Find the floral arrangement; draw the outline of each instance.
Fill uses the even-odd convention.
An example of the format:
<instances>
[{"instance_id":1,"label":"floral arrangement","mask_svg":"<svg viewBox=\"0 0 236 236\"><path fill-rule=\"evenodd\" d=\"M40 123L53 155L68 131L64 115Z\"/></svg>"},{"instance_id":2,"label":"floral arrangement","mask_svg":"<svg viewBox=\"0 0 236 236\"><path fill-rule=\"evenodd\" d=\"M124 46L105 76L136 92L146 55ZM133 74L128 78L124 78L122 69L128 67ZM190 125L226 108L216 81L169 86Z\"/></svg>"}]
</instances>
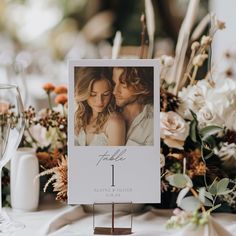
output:
<instances>
[{"instance_id":1,"label":"floral arrangement","mask_svg":"<svg viewBox=\"0 0 236 236\"><path fill-rule=\"evenodd\" d=\"M214 69L210 67L211 45L213 38L216 31L225 27L224 23L211 16L211 28L208 35L203 35L199 41L194 41L191 45L191 51L189 59L185 67L182 62L181 72L178 79L178 72L180 65L180 61L187 60L183 56L172 58L168 56L162 56L161 61L162 65L161 78L162 82L161 95L161 106L160 125L161 129L162 185L163 191L170 191L178 193L176 204L178 208L174 211L174 215L167 223L168 228L182 227L190 223L196 225L203 225L208 222L210 213L220 207L224 210L229 210L230 207L234 208L236 204L235 193L236 136L236 128L235 124L236 112L236 82L232 78L231 68L228 68L222 73L214 73ZM205 63L208 58L208 69L205 76L199 77L198 71ZM177 76L173 85L173 71L177 72ZM222 207L227 205L227 209ZM227 57L230 56L228 52Z\"/></svg>"},{"instance_id":2,"label":"floral arrangement","mask_svg":"<svg viewBox=\"0 0 236 236\"><path fill-rule=\"evenodd\" d=\"M57 180L53 185L53 191L57 192L57 200L67 200L67 164L66 160L67 152L67 86L61 85L56 87L50 83L46 83L43 87L48 97L48 108L43 109L36 113L35 109L33 107L29 107L25 112L26 124L26 129L20 146L29 146L35 148L37 157L39 161L40 171L40 176L51 174L51 178L45 183L44 192L53 180ZM54 104L52 100L54 96Z\"/></svg>"}]
</instances>

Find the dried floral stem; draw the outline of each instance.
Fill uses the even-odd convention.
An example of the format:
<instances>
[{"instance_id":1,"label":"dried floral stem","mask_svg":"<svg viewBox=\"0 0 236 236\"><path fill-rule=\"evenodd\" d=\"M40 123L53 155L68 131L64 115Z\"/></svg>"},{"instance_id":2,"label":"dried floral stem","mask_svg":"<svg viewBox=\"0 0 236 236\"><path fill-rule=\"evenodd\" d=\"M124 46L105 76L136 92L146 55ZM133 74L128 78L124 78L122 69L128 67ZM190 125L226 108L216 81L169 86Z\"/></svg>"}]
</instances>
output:
<instances>
[{"instance_id":1,"label":"dried floral stem","mask_svg":"<svg viewBox=\"0 0 236 236\"><path fill-rule=\"evenodd\" d=\"M194 66L193 74L192 74L191 78L190 85L193 85L196 77L197 73L199 67L198 66Z\"/></svg>"},{"instance_id":2,"label":"dried floral stem","mask_svg":"<svg viewBox=\"0 0 236 236\"><path fill-rule=\"evenodd\" d=\"M155 18L154 11L153 7L152 2L151 0L145 0L145 11L147 27L147 32L149 40L148 54L148 58L152 58L153 54L154 44L155 24Z\"/></svg>"},{"instance_id":3,"label":"dried floral stem","mask_svg":"<svg viewBox=\"0 0 236 236\"><path fill-rule=\"evenodd\" d=\"M139 58L142 59L144 58L144 51L145 41L146 27L145 16L146 15L142 14L140 19L142 28L141 35L141 45L140 54Z\"/></svg>"},{"instance_id":4,"label":"dried floral stem","mask_svg":"<svg viewBox=\"0 0 236 236\"><path fill-rule=\"evenodd\" d=\"M197 51L193 50L190 57L186 70L186 72L185 72L182 80L180 86L176 89L178 90L182 88L182 86L184 86L187 80L188 79L192 80L191 79L190 73L192 69L192 62L196 52Z\"/></svg>"},{"instance_id":5,"label":"dried floral stem","mask_svg":"<svg viewBox=\"0 0 236 236\"><path fill-rule=\"evenodd\" d=\"M53 109L51 99L50 92L47 92L48 100L49 108L52 110Z\"/></svg>"},{"instance_id":6,"label":"dried floral stem","mask_svg":"<svg viewBox=\"0 0 236 236\"><path fill-rule=\"evenodd\" d=\"M63 115L66 116L65 105L63 104L61 104L62 108Z\"/></svg>"},{"instance_id":7,"label":"dried floral stem","mask_svg":"<svg viewBox=\"0 0 236 236\"><path fill-rule=\"evenodd\" d=\"M176 82L175 87L173 91L174 95L177 95L179 86L180 86L181 82L182 75L185 57L186 55L188 45L190 32L193 25L195 21L195 17L198 9L199 1L200 0L190 0L189 3L186 15L181 26L181 27L176 48L176 53L174 67L173 65L170 82Z\"/></svg>"},{"instance_id":8,"label":"dried floral stem","mask_svg":"<svg viewBox=\"0 0 236 236\"><path fill-rule=\"evenodd\" d=\"M119 31L117 31L114 39L112 50L112 59L116 59L118 58L121 46L122 40L121 32Z\"/></svg>"}]
</instances>

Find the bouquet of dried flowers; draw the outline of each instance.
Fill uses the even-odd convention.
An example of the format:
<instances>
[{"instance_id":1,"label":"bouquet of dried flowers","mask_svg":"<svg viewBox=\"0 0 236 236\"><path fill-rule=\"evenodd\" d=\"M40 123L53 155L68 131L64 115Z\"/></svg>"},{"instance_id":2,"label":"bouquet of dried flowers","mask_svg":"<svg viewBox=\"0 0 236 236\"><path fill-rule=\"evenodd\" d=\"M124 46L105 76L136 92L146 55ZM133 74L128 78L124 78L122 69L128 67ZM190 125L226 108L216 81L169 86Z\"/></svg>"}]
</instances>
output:
<instances>
[{"instance_id":1,"label":"bouquet of dried flowers","mask_svg":"<svg viewBox=\"0 0 236 236\"><path fill-rule=\"evenodd\" d=\"M35 148L39 163L41 175L40 176L51 174L52 175L49 181L45 184L44 190L46 191L48 185L52 180L56 180L53 191L57 192L57 199L62 200L66 200L67 176L67 164L66 160L67 152L67 86L61 85L56 87L50 83L46 83L43 87L48 97L48 108L43 109L38 112L31 106L25 111L26 127L24 135L20 146L26 146ZM54 96L54 103L52 100Z\"/></svg>"}]
</instances>

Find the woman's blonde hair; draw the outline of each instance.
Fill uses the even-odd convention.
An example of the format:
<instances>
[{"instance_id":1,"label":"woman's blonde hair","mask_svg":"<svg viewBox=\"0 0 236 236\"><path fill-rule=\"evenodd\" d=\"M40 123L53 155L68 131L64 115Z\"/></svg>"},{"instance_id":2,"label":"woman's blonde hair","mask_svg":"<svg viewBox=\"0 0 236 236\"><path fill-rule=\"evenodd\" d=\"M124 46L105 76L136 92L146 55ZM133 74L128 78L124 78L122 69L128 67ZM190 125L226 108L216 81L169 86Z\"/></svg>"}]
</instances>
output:
<instances>
[{"instance_id":1,"label":"woman's blonde hair","mask_svg":"<svg viewBox=\"0 0 236 236\"><path fill-rule=\"evenodd\" d=\"M75 94L74 98L77 106L75 114L75 133L78 134L81 128L85 129L92 115L92 110L88 104L87 101L90 95L93 84L97 81L103 80L107 80L112 92L111 74L109 68L95 67L86 67L80 68L76 67L75 70ZM94 127L97 134L101 130L108 118L111 112L115 111L115 100L113 95L111 95L111 99L107 107L101 112L99 114L97 118L96 123Z\"/></svg>"}]
</instances>

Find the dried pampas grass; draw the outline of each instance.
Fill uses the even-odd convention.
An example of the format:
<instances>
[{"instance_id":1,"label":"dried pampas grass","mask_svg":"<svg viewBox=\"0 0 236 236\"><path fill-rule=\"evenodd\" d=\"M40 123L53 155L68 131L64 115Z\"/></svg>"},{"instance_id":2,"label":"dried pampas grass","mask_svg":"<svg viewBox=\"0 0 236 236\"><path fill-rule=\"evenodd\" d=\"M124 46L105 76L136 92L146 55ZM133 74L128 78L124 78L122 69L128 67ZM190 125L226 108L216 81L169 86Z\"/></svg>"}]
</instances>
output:
<instances>
[{"instance_id":1,"label":"dried pampas grass","mask_svg":"<svg viewBox=\"0 0 236 236\"><path fill-rule=\"evenodd\" d=\"M207 14L199 23L193 32L191 37L191 41L194 41L198 39L203 33L207 26L211 21L211 17L210 14Z\"/></svg>"},{"instance_id":2,"label":"dried pampas grass","mask_svg":"<svg viewBox=\"0 0 236 236\"><path fill-rule=\"evenodd\" d=\"M113 45L112 50L112 59L117 59L119 55L120 50L122 41L122 36L120 31L117 31L115 36Z\"/></svg>"},{"instance_id":3,"label":"dried pampas grass","mask_svg":"<svg viewBox=\"0 0 236 236\"><path fill-rule=\"evenodd\" d=\"M175 82L174 94L176 95L178 91L179 85L181 82L181 80L186 53L188 46L190 33L192 28L195 21L196 15L198 11L199 1L200 0L190 0L185 18L184 18L180 31L176 48L176 52L174 66L173 66L171 74L169 83L171 83Z\"/></svg>"},{"instance_id":4,"label":"dried pampas grass","mask_svg":"<svg viewBox=\"0 0 236 236\"><path fill-rule=\"evenodd\" d=\"M147 29L149 40L148 58L152 58L154 47L154 43L155 25L155 18L153 6L151 0L145 0L145 11L146 19Z\"/></svg>"}]
</instances>

